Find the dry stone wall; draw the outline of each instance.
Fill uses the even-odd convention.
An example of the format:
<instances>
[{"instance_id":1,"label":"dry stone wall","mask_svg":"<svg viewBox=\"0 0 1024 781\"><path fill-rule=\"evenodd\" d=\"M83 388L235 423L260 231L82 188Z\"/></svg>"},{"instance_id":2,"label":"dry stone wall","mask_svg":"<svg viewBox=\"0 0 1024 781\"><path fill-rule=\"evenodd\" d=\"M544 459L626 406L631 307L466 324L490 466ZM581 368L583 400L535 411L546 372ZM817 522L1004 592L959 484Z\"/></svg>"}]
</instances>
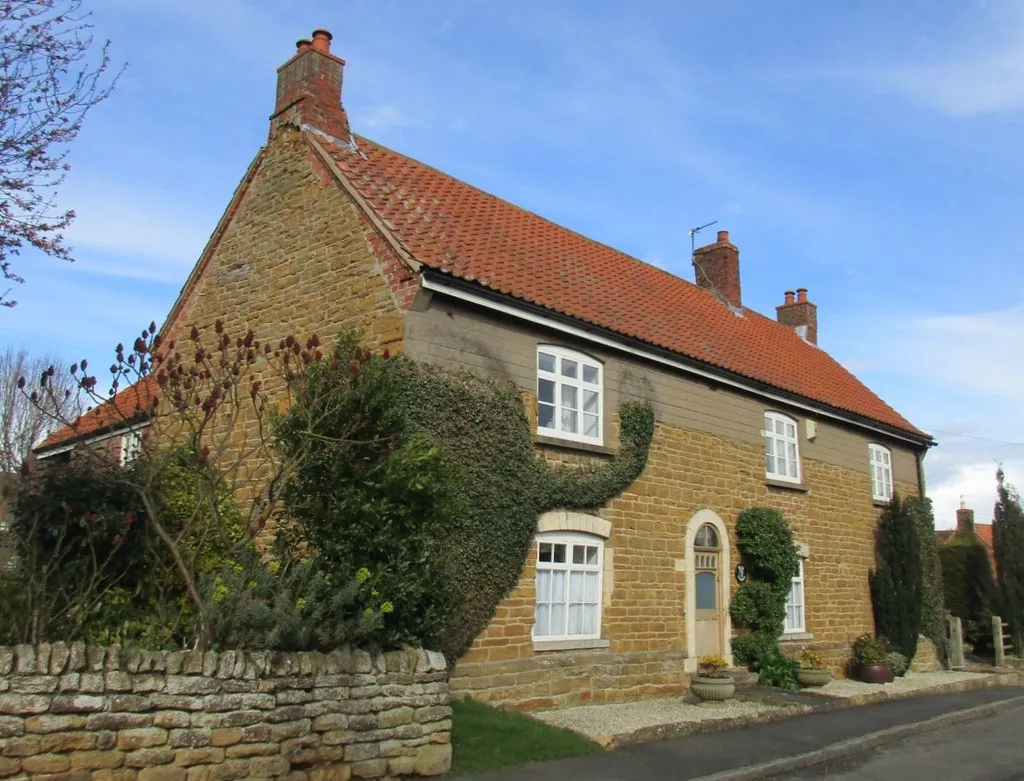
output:
<instances>
[{"instance_id":1,"label":"dry stone wall","mask_svg":"<svg viewBox=\"0 0 1024 781\"><path fill-rule=\"evenodd\" d=\"M418 649L377 654L342 649L333 653L209 652L160 652L58 643L0 648L0 777L39 779L139 779L143 781L192 781L245 778L287 779L291 781L440 775L451 767L450 710L444 656Z\"/></svg>"}]
</instances>

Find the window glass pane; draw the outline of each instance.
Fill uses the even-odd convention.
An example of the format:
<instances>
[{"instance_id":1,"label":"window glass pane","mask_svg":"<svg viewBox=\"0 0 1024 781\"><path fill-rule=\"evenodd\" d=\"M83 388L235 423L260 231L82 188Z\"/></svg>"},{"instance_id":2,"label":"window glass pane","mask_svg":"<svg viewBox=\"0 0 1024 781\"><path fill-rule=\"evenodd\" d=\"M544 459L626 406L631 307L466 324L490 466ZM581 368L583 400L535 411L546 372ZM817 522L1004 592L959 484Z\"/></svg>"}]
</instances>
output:
<instances>
[{"instance_id":1,"label":"window glass pane","mask_svg":"<svg viewBox=\"0 0 1024 781\"><path fill-rule=\"evenodd\" d=\"M578 412L571 410L563 409L561 419L561 431L569 433L577 433L578 429Z\"/></svg>"},{"instance_id":2,"label":"window glass pane","mask_svg":"<svg viewBox=\"0 0 1024 781\"><path fill-rule=\"evenodd\" d=\"M556 635L560 635L565 634L565 604L554 604L551 606L550 625L551 630L549 634Z\"/></svg>"},{"instance_id":3,"label":"window glass pane","mask_svg":"<svg viewBox=\"0 0 1024 781\"><path fill-rule=\"evenodd\" d=\"M779 420L775 420L775 432L780 435L784 435L784 425L783 421Z\"/></svg>"},{"instance_id":4,"label":"window glass pane","mask_svg":"<svg viewBox=\"0 0 1024 781\"><path fill-rule=\"evenodd\" d=\"M580 603L584 601L584 579L585 573L581 571L574 571L570 573L570 585L569 602L576 603Z\"/></svg>"},{"instance_id":5,"label":"window glass pane","mask_svg":"<svg viewBox=\"0 0 1024 781\"><path fill-rule=\"evenodd\" d=\"M571 378L577 378L578 374L578 362L562 358L562 363L561 373L564 377Z\"/></svg>"},{"instance_id":6,"label":"window glass pane","mask_svg":"<svg viewBox=\"0 0 1024 781\"><path fill-rule=\"evenodd\" d=\"M555 400L555 381L544 379L538 379L538 401L543 403L554 404Z\"/></svg>"},{"instance_id":7,"label":"window glass pane","mask_svg":"<svg viewBox=\"0 0 1024 781\"><path fill-rule=\"evenodd\" d=\"M771 437L765 437L764 441L765 443L765 450L768 455L774 455L775 444L775 440Z\"/></svg>"},{"instance_id":8,"label":"window glass pane","mask_svg":"<svg viewBox=\"0 0 1024 781\"><path fill-rule=\"evenodd\" d=\"M551 578L551 570L538 569L536 583L537 602L543 602L550 601Z\"/></svg>"},{"instance_id":9,"label":"window glass pane","mask_svg":"<svg viewBox=\"0 0 1024 781\"><path fill-rule=\"evenodd\" d=\"M553 373L555 372L555 356L542 352L538 352L538 370Z\"/></svg>"},{"instance_id":10,"label":"window glass pane","mask_svg":"<svg viewBox=\"0 0 1024 781\"><path fill-rule=\"evenodd\" d=\"M599 371L598 367L584 364L583 369L583 380L588 383L595 384L599 383Z\"/></svg>"},{"instance_id":11,"label":"window glass pane","mask_svg":"<svg viewBox=\"0 0 1024 781\"><path fill-rule=\"evenodd\" d=\"M588 572L586 575L586 589L585 598L588 603L597 603L599 596L600 575L596 572Z\"/></svg>"},{"instance_id":12,"label":"window glass pane","mask_svg":"<svg viewBox=\"0 0 1024 781\"><path fill-rule=\"evenodd\" d=\"M583 634L583 604L570 604L568 612L568 622L567 635L578 635Z\"/></svg>"},{"instance_id":13,"label":"window glass pane","mask_svg":"<svg viewBox=\"0 0 1024 781\"><path fill-rule=\"evenodd\" d=\"M787 454L789 459L795 462L797 457L796 444L791 442L787 444Z\"/></svg>"},{"instance_id":14,"label":"window glass pane","mask_svg":"<svg viewBox=\"0 0 1024 781\"><path fill-rule=\"evenodd\" d=\"M544 404L538 404L538 427L555 429L555 406Z\"/></svg>"},{"instance_id":15,"label":"window glass pane","mask_svg":"<svg viewBox=\"0 0 1024 781\"><path fill-rule=\"evenodd\" d=\"M787 438L796 439L795 425L791 423L786 423L785 430Z\"/></svg>"},{"instance_id":16,"label":"window glass pane","mask_svg":"<svg viewBox=\"0 0 1024 781\"><path fill-rule=\"evenodd\" d=\"M586 550L585 546L579 545L573 545L573 564L583 564L585 561Z\"/></svg>"},{"instance_id":17,"label":"window glass pane","mask_svg":"<svg viewBox=\"0 0 1024 781\"><path fill-rule=\"evenodd\" d=\"M695 578L696 588L696 609L700 610L707 609L714 609L717 607L716 582L716 575L711 572L704 571L697 573Z\"/></svg>"},{"instance_id":18,"label":"window glass pane","mask_svg":"<svg viewBox=\"0 0 1024 781\"><path fill-rule=\"evenodd\" d=\"M584 427L583 434L589 437L599 437L599 420L598 416L584 413L583 418Z\"/></svg>"},{"instance_id":19,"label":"window glass pane","mask_svg":"<svg viewBox=\"0 0 1024 781\"><path fill-rule=\"evenodd\" d=\"M553 546L553 559L554 563L566 563L566 545L563 543L555 543Z\"/></svg>"},{"instance_id":20,"label":"window glass pane","mask_svg":"<svg viewBox=\"0 0 1024 781\"><path fill-rule=\"evenodd\" d=\"M888 452L886 451L882 451L881 456L882 454L882 463L888 465L890 461L890 456Z\"/></svg>"},{"instance_id":21,"label":"window glass pane","mask_svg":"<svg viewBox=\"0 0 1024 781\"><path fill-rule=\"evenodd\" d=\"M598 546L586 546L586 564L596 566L598 563Z\"/></svg>"},{"instance_id":22,"label":"window glass pane","mask_svg":"<svg viewBox=\"0 0 1024 781\"><path fill-rule=\"evenodd\" d=\"M593 635L597 634L597 629L598 607L595 603L584 607L584 617L582 634Z\"/></svg>"},{"instance_id":23,"label":"window glass pane","mask_svg":"<svg viewBox=\"0 0 1024 781\"><path fill-rule=\"evenodd\" d=\"M773 428L772 419L766 414L764 418L764 428L765 432L772 432Z\"/></svg>"},{"instance_id":24,"label":"window glass pane","mask_svg":"<svg viewBox=\"0 0 1024 781\"><path fill-rule=\"evenodd\" d=\"M572 410L577 410L577 388L569 385L561 385L561 403L563 407Z\"/></svg>"},{"instance_id":25,"label":"window glass pane","mask_svg":"<svg viewBox=\"0 0 1024 781\"><path fill-rule=\"evenodd\" d=\"M784 476L788 474L787 462L786 457L779 455L776 460L777 469L777 473Z\"/></svg>"},{"instance_id":26,"label":"window glass pane","mask_svg":"<svg viewBox=\"0 0 1024 781\"><path fill-rule=\"evenodd\" d=\"M798 478L798 469L796 459L789 461L789 476L792 478Z\"/></svg>"},{"instance_id":27,"label":"window glass pane","mask_svg":"<svg viewBox=\"0 0 1024 781\"><path fill-rule=\"evenodd\" d=\"M599 394L596 392L588 390L583 390L583 407L584 411L595 414L599 413Z\"/></svg>"},{"instance_id":28,"label":"window glass pane","mask_svg":"<svg viewBox=\"0 0 1024 781\"><path fill-rule=\"evenodd\" d=\"M545 636L551 634L550 627L550 606L546 604L537 604L535 612L535 618L534 635L539 636Z\"/></svg>"},{"instance_id":29,"label":"window glass pane","mask_svg":"<svg viewBox=\"0 0 1024 781\"><path fill-rule=\"evenodd\" d=\"M541 542L539 545L539 562L552 562L552 553L553 545L550 543Z\"/></svg>"},{"instance_id":30,"label":"window glass pane","mask_svg":"<svg viewBox=\"0 0 1024 781\"><path fill-rule=\"evenodd\" d=\"M766 472L770 474L775 474L775 461L774 457L770 454L766 454Z\"/></svg>"},{"instance_id":31,"label":"window glass pane","mask_svg":"<svg viewBox=\"0 0 1024 781\"><path fill-rule=\"evenodd\" d=\"M551 580L552 584L551 591L551 601L557 603L565 603L565 579L566 573L563 571L555 570L551 572Z\"/></svg>"}]
</instances>

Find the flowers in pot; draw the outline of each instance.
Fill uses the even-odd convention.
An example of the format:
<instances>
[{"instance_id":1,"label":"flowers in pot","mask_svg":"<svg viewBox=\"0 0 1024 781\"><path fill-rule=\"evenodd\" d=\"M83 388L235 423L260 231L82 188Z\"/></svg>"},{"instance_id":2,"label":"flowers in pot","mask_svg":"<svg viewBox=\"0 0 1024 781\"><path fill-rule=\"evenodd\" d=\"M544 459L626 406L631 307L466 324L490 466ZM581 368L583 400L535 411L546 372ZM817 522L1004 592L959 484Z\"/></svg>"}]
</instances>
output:
<instances>
[{"instance_id":1,"label":"flowers in pot","mask_svg":"<svg viewBox=\"0 0 1024 781\"><path fill-rule=\"evenodd\" d=\"M735 692L735 684L733 680L726 672L729 664L719 655L706 655L699 658L698 663L698 674L691 678L691 691L700 699L704 701L721 701L731 698Z\"/></svg>"},{"instance_id":2,"label":"flowers in pot","mask_svg":"<svg viewBox=\"0 0 1024 781\"><path fill-rule=\"evenodd\" d=\"M894 680L893 672L887 663L888 650L884 642L868 633L865 633L856 639L853 644L854 659L857 665L857 675L861 681L869 683L888 683Z\"/></svg>"},{"instance_id":3,"label":"flowers in pot","mask_svg":"<svg viewBox=\"0 0 1024 781\"><path fill-rule=\"evenodd\" d=\"M797 673L797 679L802 686L809 687L817 687L824 686L832 680L832 673L821 654L810 650L802 650L796 656L799 666Z\"/></svg>"}]
</instances>

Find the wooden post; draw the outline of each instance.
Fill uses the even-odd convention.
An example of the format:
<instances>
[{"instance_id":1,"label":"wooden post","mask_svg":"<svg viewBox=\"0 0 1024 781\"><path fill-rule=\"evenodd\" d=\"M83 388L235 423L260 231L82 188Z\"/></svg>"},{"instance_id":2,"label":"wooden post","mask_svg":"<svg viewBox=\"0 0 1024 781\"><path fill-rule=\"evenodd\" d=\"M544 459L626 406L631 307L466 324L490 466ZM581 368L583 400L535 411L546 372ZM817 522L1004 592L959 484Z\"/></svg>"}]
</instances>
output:
<instances>
[{"instance_id":1,"label":"wooden post","mask_svg":"<svg viewBox=\"0 0 1024 781\"><path fill-rule=\"evenodd\" d=\"M1004 666L1005 655L1003 631L1003 623L1000 616L993 615L991 620L992 622L993 644L995 656L995 666L1000 667Z\"/></svg>"},{"instance_id":2,"label":"wooden post","mask_svg":"<svg viewBox=\"0 0 1024 781\"><path fill-rule=\"evenodd\" d=\"M949 616L949 665L952 670L963 670L965 665L963 650L963 643L961 619L956 616Z\"/></svg>"}]
</instances>

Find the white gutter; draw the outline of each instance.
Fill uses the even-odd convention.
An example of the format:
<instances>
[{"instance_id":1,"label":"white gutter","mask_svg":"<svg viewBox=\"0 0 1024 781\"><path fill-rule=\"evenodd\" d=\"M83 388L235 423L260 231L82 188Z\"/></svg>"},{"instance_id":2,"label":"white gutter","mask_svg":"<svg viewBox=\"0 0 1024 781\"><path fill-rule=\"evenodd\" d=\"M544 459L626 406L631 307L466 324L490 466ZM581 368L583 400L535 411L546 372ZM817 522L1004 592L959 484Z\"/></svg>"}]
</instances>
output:
<instances>
[{"instance_id":1,"label":"white gutter","mask_svg":"<svg viewBox=\"0 0 1024 781\"><path fill-rule=\"evenodd\" d=\"M37 454L36 458L39 460L73 450L76 447L80 445L88 445L129 432L143 429L150 425L149 420L138 424L124 426L118 429L99 434L84 440L72 442L66 445L56 446L41 453Z\"/></svg>"},{"instance_id":2,"label":"white gutter","mask_svg":"<svg viewBox=\"0 0 1024 781\"><path fill-rule=\"evenodd\" d=\"M467 302L613 349L668 366L685 373L698 376L787 406L801 409L920 446L928 443L881 427L877 427L841 414L775 394L660 355L654 352L634 347L576 326L524 310L455 286L450 286L423 275L420 282L424 289L463 300Z\"/></svg>"}]
</instances>

